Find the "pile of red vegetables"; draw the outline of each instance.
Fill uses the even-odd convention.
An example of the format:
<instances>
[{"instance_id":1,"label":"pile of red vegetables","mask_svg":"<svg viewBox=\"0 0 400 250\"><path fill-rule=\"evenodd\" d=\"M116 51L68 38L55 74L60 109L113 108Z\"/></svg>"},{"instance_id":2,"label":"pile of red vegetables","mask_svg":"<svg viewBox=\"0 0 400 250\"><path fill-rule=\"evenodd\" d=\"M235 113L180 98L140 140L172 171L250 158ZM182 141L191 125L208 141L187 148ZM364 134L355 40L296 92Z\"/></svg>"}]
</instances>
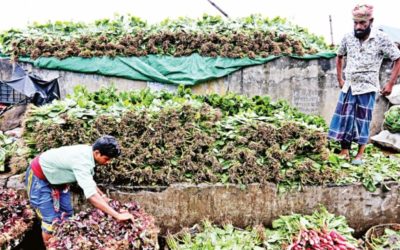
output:
<instances>
[{"instance_id":1,"label":"pile of red vegetables","mask_svg":"<svg viewBox=\"0 0 400 250\"><path fill-rule=\"evenodd\" d=\"M110 250L145 249L159 249L157 240L158 230L154 223L154 218L150 215L146 214L136 203L130 203L122 204L117 201L111 201L109 205L117 211L129 211L134 217L134 222L118 222L110 216L97 209L88 209L77 214L73 217L60 223L55 225L55 233L49 244L49 249L77 249L97 250L104 249Z\"/></svg>"},{"instance_id":2,"label":"pile of red vegetables","mask_svg":"<svg viewBox=\"0 0 400 250\"><path fill-rule=\"evenodd\" d=\"M354 230L348 226L346 218L343 216L332 214L326 208L322 207L318 210L316 210L310 215L293 214L282 216L272 222L272 230L268 229L266 231L266 238L263 245L268 249L275 250L281 249L294 250L301 250L305 249L314 250L326 250L330 249L335 250L351 250L360 249L361 243L352 236Z\"/></svg>"},{"instance_id":3,"label":"pile of red vegetables","mask_svg":"<svg viewBox=\"0 0 400 250\"><path fill-rule=\"evenodd\" d=\"M13 189L5 189L0 187L0 249L10 249L14 247L20 243L23 237L28 230L30 230L33 224L34 214L33 210L27 205L27 200L25 199Z\"/></svg>"},{"instance_id":4,"label":"pile of red vegetables","mask_svg":"<svg viewBox=\"0 0 400 250\"><path fill-rule=\"evenodd\" d=\"M313 229L309 230L302 230L297 237L293 239L293 243L288 249L298 250L307 249L313 250L326 249L349 250L354 250L357 248L348 242L346 238L339 233L334 230L330 231L324 230L318 230Z\"/></svg>"}]
</instances>

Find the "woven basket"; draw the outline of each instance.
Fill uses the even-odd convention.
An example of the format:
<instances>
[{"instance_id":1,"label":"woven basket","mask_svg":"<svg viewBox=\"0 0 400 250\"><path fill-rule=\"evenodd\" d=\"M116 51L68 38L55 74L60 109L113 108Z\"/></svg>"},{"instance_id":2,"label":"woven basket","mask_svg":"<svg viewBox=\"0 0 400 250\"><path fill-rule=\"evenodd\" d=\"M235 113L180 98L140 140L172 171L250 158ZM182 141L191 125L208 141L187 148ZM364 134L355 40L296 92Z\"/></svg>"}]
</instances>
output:
<instances>
[{"instance_id":1,"label":"woven basket","mask_svg":"<svg viewBox=\"0 0 400 250\"><path fill-rule=\"evenodd\" d=\"M384 234L384 230L387 228L388 228L395 231L400 231L400 224L395 223L391 223L389 224L383 224L377 225L372 227L367 231L365 236L366 244L367 249L372 250L374 250L374 248L372 244L372 238L374 238L382 236Z\"/></svg>"}]
</instances>

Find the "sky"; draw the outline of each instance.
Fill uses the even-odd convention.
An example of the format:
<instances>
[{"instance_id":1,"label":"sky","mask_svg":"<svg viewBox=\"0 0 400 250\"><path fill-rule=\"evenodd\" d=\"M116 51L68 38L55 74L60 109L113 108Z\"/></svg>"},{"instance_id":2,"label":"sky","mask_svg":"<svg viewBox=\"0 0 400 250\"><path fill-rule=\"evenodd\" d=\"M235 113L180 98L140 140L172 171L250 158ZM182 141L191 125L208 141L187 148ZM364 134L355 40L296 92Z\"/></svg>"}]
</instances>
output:
<instances>
[{"instance_id":1,"label":"sky","mask_svg":"<svg viewBox=\"0 0 400 250\"><path fill-rule=\"evenodd\" d=\"M3 0L0 4L0 31L12 28L22 28L35 21L42 23L59 20L64 21L80 21L89 22L97 19L110 18L115 14L131 14L152 23L160 21L166 18L172 18L182 16L199 17L206 13L212 15L222 15L206 0L96 0L70 0L66 1L52 0L21 0L15 1ZM323 36L328 43L332 41L330 30L329 15L332 19L333 43L338 44L345 33L352 31L353 26L351 12L352 8L359 3L366 3L374 5L374 26L384 25L400 28L400 1L394 0L302 0L212 0L231 17L247 16L251 14L259 14L271 18L277 16L284 17L296 24L306 28L316 35Z\"/></svg>"}]
</instances>

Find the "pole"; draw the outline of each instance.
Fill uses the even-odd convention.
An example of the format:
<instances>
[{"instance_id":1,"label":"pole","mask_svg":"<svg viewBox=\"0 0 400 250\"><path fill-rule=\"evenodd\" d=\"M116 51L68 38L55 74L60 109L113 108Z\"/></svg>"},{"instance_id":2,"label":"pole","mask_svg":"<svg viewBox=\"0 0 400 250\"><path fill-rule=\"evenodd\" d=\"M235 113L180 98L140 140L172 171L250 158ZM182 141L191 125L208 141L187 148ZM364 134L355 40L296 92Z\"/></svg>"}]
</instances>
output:
<instances>
[{"instance_id":1,"label":"pole","mask_svg":"<svg viewBox=\"0 0 400 250\"><path fill-rule=\"evenodd\" d=\"M329 16L330 28L331 42L331 46L334 46L333 33L332 22L332 18L330 14Z\"/></svg>"},{"instance_id":2,"label":"pole","mask_svg":"<svg viewBox=\"0 0 400 250\"><path fill-rule=\"evenodd\" d=\"M212 5L226 17L229 18L228 14L225 12L212 1L210 0L207 1Z\"/></svg>"}]
</instances>

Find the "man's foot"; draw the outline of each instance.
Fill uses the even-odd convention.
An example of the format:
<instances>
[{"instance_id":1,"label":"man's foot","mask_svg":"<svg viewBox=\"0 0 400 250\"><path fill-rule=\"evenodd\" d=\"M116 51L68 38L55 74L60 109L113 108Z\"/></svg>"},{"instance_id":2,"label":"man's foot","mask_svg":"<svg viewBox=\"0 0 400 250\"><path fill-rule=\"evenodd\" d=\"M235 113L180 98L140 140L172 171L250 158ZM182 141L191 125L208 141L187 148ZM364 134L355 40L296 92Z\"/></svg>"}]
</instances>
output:
<instances>
[{"instance_id":1,"label":"man's foot","mask_svg":"<svg viewBox=\"0 0 400 250\"><path fill-rule=\"evenodd\" d=\"M338 158L344 160L349 161L350 159L350 155L345 153L339 153L338 156Z\"/></svg>"},{"instance_id":2,"label":"man's foot","mask_svg":"<svg viewBox=\"0 0 400 250\"><path fill-rule=\"evenodd\" d=\"M342 149L338 155L339 160L340 159L349 161L350 159L350 153L348 149Z\"/></svg>"}]
</instances>

